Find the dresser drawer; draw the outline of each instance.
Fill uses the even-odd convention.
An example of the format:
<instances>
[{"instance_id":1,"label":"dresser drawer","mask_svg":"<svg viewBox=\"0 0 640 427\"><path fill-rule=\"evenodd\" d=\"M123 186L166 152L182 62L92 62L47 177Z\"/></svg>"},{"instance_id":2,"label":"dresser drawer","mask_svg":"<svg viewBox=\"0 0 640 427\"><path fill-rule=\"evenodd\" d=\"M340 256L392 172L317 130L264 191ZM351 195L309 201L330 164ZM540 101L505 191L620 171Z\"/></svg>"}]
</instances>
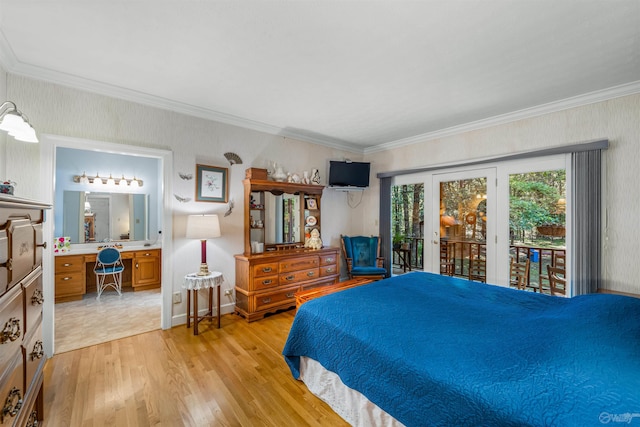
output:
<instances>
[{"instance_id":1,"label":"dresser drawer","mask_svg":"<svg viewBox=\"0 0 640 427\"><path fill-rule=\"evenodd\" d=\"M65 297L75 295L82 295L86 293L85 288L85 283L84 272L72 272L64 274L55 274L55 298Z\"/></svg>"},{"instance_id":2,"label":"dresser drawer","mask_svg":"<svg viewBox=\"0 0 640 427\"><path fill-rule=\"evenodd\" d=\"M76 272L80 272L84 271L84 264L85 260L83 255L75 255L71 256L59 256L55 257L55 275L66 273Z\"/></svg>"},{"instance_id":3,"label":"dresser drawer","mask_svg":"<svg viewBox=\"0 0 640 427\"><path fill-rule=\"evenodd\" d=\"M311 257L306 257L292 258L288 260L280 262L279 268L279 272L282 273L291 272L299 270L306 270L316 268L319 266L319 256L313 256Z\"/></svg>"},{"instance_id":4,"label":"dresser drawer","mask_svg":"<svg viewBox=\"0 0 640 427\"><path fill-rule=\"evenodd\" d=\"M6 230L0 230L0 294L4 293L7 288L10 278L8 266L9 256L9 247L8 236Z\"/></svg>"},{"instance_id":5,"label":"dresser drawer","mask_svg":"<svg viewBox=\"0 0 640 427\"><path fill-rule=\"evenodd\" d=\"M9 289L21 280L33 269L35 262L35 231L29 219L14 219L7 221L7 227L9 238L9 262L11 263L10 278L8 285Z\"/></svg>"},{"instance_id":6,"label":"dresser drawer","mask_svg":"<svg viewBox=\"0 0 640 427\"><path fill-rule=\"evenodd\" d=\"M44 300L42 288L42 270L40 266L22 282L24 299L25 329L24 334L29 334L35 325L40 322Z\"/></svg>"},{"instance_id":7,"label":"dresser drawer","mask_svg":"<svg viewBox=\"0 0 640 427\"><path fill-rule=\"evenodd\" d=\"M315 279L320 276L318 267L305 270L301 271L296 271L288 273L282 274L279 276L280 280L280 285L284 285L302 282Z\"/></svg>"},{"instance_id":8,"label":"dresser drawer","mask_svg":"<svg viewBox=\"0 0 640 427\"><path fill-rule=\"evenodd\" d=\"M336 265L337 263L337 255L333 254L329 254L331 255L324 255L320 256L320 264L321 266L332 265Z\"/></svg>"},{"instance_id":9,"label":"dresser drawer","mask_svg":"<svg viewBox=\"0 0 640 427\"><path fill-rule=\"evenodd\" d=\"M271 276L257 277L253 279L252 286L250 290L254 291L258 291L278 286L279 282L278 281L278 275L273 275Z\"/></svg>"},{"instance_id":10,"label":"dresser drawer","mask_svg":"<svg viewBox=\"0 0 640 427\"><path fill-rule=\"evenodd\" d=\"M336 265L327 265L329 266L324 266L320 267L320 276L322 277L334 275L338 274Z\"/></svg>"},{"instance_id":11,"label":"dresser drawer","mask_svg":"<svg viewBox=\"0 0 640 427\"><path fill-rule=\"evenodd\" d=\"M0 427L12 426L14 422L20 415L20 410L25 397L24 378L24 373L22 361L22 354L18 354L11 359L6 375L6 380L0 384L0 402L3 406L0 415Z\"/></svg>"},{"instance_id":12,"label":"dresser drawer","mask_svg":"<svg viewBox=\"0 0 640 427\"><path fill-rule=\"evenodd\" d=\"M8 364L20 347L24 334L23 304L22 291L21 287L14 287L2 297L0 305L0 373L5 369Z\"/></svg>"},{"instance_id":13,"label":"dresser drawer","mask_svg":"<svg viewBox=\"0 0 640 427\"><path fill-rule=\"evenodd\" d=\"M34 331L33 335L29 335L29 340L23 347L23 358L25 378L24 389L26 390L30 386L37 371L41 363L44 363L44 355L41 322Z\"/></svg>"},{"instance_id":14,"label":"dresser drawer","mask_svg":"<svg viewBox=\"0 0 640 427\"><path fill-rule=\"evenodd\" d=\"M278 270L278 262L272 262L268 263L257 264L252 267L254 277L259 277L272 275L277 274Z\"/></svg>"},{"instance_id":15,"label":"dresser drawer","mask_svg":"<svg viewBox=\"0 0 640 427\"><path fill-rule=\"evenodd\" d=\"M295 293L300 289L296 286L268 293L257 294L253 295L255 302L254 306L256 311L264 309L290 301L293 307L295 304Z\"/></svg>"}]
</instances>

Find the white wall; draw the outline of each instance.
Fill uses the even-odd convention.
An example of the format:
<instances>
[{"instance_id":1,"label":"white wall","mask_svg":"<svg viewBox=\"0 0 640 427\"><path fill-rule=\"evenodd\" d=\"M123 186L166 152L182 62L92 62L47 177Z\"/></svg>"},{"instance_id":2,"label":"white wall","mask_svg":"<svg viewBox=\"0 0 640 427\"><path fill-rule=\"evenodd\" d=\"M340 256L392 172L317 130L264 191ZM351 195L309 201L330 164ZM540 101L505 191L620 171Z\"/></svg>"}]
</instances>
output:
<instances>
[{"instance_id":1,"label":"white wall","mask_svg":"<svg viewBox=\"0 0 640 427\"><path fill-rule=\"evenodd\" d=\"M640 263L636 262L640 232L638 224L640 216L640 186L638 178L638 166L640 162L640 94L636 94L511 123L419 143L388 151L365 155L365 160L372 162L373 175L380 172L459 162L464 160L477 159L556 146L607 138L610 142L610 147L605 154L605 186L606 228L604 234L603 272L605 289L640 294ZM375 178L363 204L365 232L370 233L376 232L379 205L377 180Z\"/></svg>"},{"instance_id":2,"label":"white wall","mask_svg":"<svg viewBox=\"0 0 640 427\"><path fill-rule=\"evenodd\" d=\"M180 291L184 275L197 270L200 259L200 242L185 239L186 215L194 213L220 213L222 237L208 241L207 251L209 268L224 273L227 287L233 287L235 280L235 260L233 255L243 252L243 181L246 167L264 167L276 160L288 171L299 172L316 168L325 172L328 159L358 158L353 153L245 129L90 93L49 83L9 74L7 86L8 94L28 116L38 134L48 134L173 151L173 193L181 197L191 197L190 203L179 203L172 195L173 235L164 237L173 239L172 277L163 277L163 286L170 286L172 290ZM19 182L17 196L53 202L52 195L43 190L41 183L51 180L53 176L41 176L42 165L53 160L40 157L38 144L17 143L10 141L0 155L11 160L7 164L7 175ZM177 173L195 173L196 163L229 168L229 197L235 201L235 208L229 217L222 216L227 209L227 204L195 202L195 182L181 179ZM322 237L325 245L338 245L340 233L351 233L351 217L358 217L347 204L344 194L326 190L322 202ZM243 164L230 166L223 154L227 152L234 152L242 158ZM186 307L184 303L173 306L173 319L184 315ZM233 300L222 301L230 311ZM321 176L323 183L327 177Z\"/></svg>"},{"instance_id":3,"label":"white wall","mask_svg":"<svg viewBox=\"0 0 640 427\"><path fill-rule=\"evenodd\" d=\"M6 152L6 143L7 137L6 132L0 132L0 183L10 178L6 174L6 155L1 155ZM0 102L4 102L7 98L6 78L7 74L2 66L0 66Z\"/></svg>"}]
</instances>

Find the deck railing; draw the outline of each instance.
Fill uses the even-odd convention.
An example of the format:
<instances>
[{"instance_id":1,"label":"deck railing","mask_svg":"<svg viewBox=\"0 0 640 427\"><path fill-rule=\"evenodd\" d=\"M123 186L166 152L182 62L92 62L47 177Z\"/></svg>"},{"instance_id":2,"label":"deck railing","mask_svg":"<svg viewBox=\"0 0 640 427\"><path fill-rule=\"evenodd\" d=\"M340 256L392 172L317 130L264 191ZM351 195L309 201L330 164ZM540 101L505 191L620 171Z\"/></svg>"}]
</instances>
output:
<instances>
[{"instance_id":1,"label":"deck railing","mask_svg":"<svg viewBox=\"0 0 640 427\"><path fill-rule=\"evenodd\" d=\"M567 249L559 248L549 248L536 246L516 245L510 245L509 255L515 258L519 263L530 259L530 270L529 279L527 285L534 284L540 284L540 279L546 277L547 265L554 266L554 259L556 259L556 254L564 254ZM486 252L486 242L463 240L458 241L452 240L441 240L441 244L447 244L450 252L449 256L453 264L452 272L454 276L467 278L469 275L469 261L470 257L483 256ZM410 265L412 269L423 269L423 238L412 238L410 248ZM400 263L395 254L393 263L398 265Z\"/></svg>"}]
</instances>

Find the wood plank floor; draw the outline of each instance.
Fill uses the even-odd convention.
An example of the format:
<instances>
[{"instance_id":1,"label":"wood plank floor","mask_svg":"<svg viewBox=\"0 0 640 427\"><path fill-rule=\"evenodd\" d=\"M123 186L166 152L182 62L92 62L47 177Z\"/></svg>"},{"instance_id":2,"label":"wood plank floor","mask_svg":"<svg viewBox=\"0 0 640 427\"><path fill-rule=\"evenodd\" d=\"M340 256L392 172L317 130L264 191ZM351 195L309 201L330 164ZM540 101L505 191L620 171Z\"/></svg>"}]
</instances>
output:
<instances>
[{"instance_id":1,"label":"wood plank floor","mask_svg":"<svg viewBox=\"0 0 640 427\"><path fill-rule=\"evenodd\" d=\"M221 329L217 329L207 321L200 323L200 334L196 336L183 325L166 331L157 330L56 355L45 364L45 426L119 426L344 426L348 425L323 402L311 394L303 383L293 379L281 353L295 313L287 311L250 324L234 314L223 315Z\"/></svg>"}]
</instances>

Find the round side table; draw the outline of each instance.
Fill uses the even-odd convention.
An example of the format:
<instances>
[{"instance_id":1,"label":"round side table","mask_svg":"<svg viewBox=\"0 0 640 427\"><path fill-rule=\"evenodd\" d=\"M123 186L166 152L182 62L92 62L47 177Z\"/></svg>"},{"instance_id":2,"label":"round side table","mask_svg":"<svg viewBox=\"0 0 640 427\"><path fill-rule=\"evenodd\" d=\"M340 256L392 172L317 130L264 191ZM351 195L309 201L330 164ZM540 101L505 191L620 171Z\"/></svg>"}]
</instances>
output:
<instances>
[{"instance_id":1,"label":"round side table","mask_svg":"<svg viewBox=\"0 0 640 427\"><path fill-rule=\"evenodd\" d=\"M196 273L192 273L185 276L183 284L183 288L187 289L187 328L191 327L191 320L193 320L194 328L194 335L198 335L198 325L200 321L207 318L212 320L215 317L217 317L217 328L220 328L220 312L221 308L220 297L220 289L224 279L221 272L212 272L203 276ZM198 291L201 289L208 289L208 311L202 316L198 316ZM213 291L215 287L217 290L217 307L216 316L213 315ZM191 309L191 297L193 294L193 313Z\"/></svg>"}]
</instances>

